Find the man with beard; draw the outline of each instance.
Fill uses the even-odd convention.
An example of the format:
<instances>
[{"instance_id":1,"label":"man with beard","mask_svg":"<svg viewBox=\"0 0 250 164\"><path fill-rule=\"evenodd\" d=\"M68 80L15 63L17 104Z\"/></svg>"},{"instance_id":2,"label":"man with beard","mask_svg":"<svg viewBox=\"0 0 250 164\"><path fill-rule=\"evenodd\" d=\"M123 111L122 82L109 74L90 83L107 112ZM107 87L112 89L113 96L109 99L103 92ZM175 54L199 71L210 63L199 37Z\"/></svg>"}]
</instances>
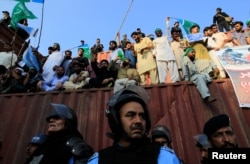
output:
<instances>
[{"instance_id":1,"label":"man with beard","mask_svg":"<svg viewBox=\"0 0 250 164\"><path fill-rule=\"evenodd\" d=\"M45 143L38 147L39 148L35 151L30 164L36 163L37 164L73 164L86 163L88 158L93 154L93 149L84 141L82 136L80 132L78 131L77 126L78 122L77 117L74 111L67 106L63 104L58 104L52 103L45 107L53 111L45 118L48 123L48 130L47 128L48 134Z\"/></svg>"},{"instance_id":2,"label":"man with beard","mask_svg":"<svg viewBox=\"0 0 250 164\"><path fill-rule=\"evenodd\" d=\"M53 78L49 81L40 80L37 84L38 88L39 88L44 91L48 91L59 90L63 89L63 86L64 82L69 80L69 77L65 75L65 72L64 67L60 66L56 68L56 74L52 77Z\"/></svg>"},{"instance_id":3,"label":"man with beard","mask_svg":"<svg viewBox=\"0 0 250 164\"><path fill-rule=\"evenodd\" d=\"M201 164L207 164L209 163L208 158L208 148L212 148L211 147L209 143L208 139L206 135L202 133L203 134L201 134L194 136L195 141L196 139L196 145L194 145L198 148L199 148L201 155L201 161L200 159Z\"/></svg>"},{"instance_id":4,"label":"man with beard","mask_svg":"<svg viewBox=\"0 0 250 164\"><path fill-rule=\"evenodd\" d=\"M63 52L62 54L60 51L60 45L58 43L54 43L53 48L52 46L53 51L48 57L43 66L43 70L42 75L43 79L47 82L51 81L54 75L55 75L55 70L54 72L55 67L60 66L64 58Z\"/></svg>"},{"instance_id":5,"label":"man with beard","mask_svg":"<svg viewBox=\"0 0 250 164\"><path fill-rule=\"evenodd\" d=\"M70 50L66 50L65 53L64 58L61 64L61 67L62 65L65 69L65 75L70 76L71 74L71 70L70 65L72 61L72 51Z\"/></svg>"},{"instance_id":6,"label":"man with beard","mask_svg":"<svg viewBox=\"0 0 250 164\"><path fill-rule=\"evenodd\" d=\"M243 22L239 21L235 21L237 22L234 22L234 29L236 29L232 32L232 36L231 34L233 44L236 46L248 45L247 43L247 39L245 33L243 29Z\"/></svg>"},{"instance_id":7,"label":"man with beard","mask_svg":"<svg viewBox=\"0 0 250 164\"><path fill-rule=\"evenodd\" d=\"M142 38L137 32L133 32L131 35L131 36L135 41L136 42L134 45L134 53L137 57L137 70L140 76L140 83L141 85L145 85L146 83L146 78L148 74L150 78L152 84L158 84L158 78L156 62L153 55L152 50L154 46L152 40L148 37L144 37Z\"/></svg>"},{"instance_id":8,"label":"man with beard","mask_svg":"<svg viewBox=\"0 0 250 164\"><path fill-rule=\"evenodd\" d=\"M82 70L80 63L75 63L73 66L74 70L75 74L74 72L70 77L68 82L67 80L63 85L63 89L64 88L67 90L79 89L83 87L88 84L90 78L89 77L89 72L87 71Z\"/></svg>"},{"instance_id":9,"label":"man with beard","mask_svg":"<svg viewBox=\"0 0 250 164\"><path fill-rule=\"evenodd\" d=\"M94 58L91 63L91 66L94 71L96 75L96 77L89 80L89 87L101 88L102 87L112 87L114 86L114 82L116 78L117 73L114 69L113 67L109 68L109 63L108 61L104 59L100 61L100 65L98 66L97 60L98 59Z\"/></svg>"},{"instance_id":10,"label":"man with beard","mask_svg":"<svg viewBox=\"0 0 250 164\"><path fill-rule=\"evenodd\" d=\"M139 164L150 164L154 163L163 164L178 164L179 162L174 152L166 147L162 147L159 143L152 143L147 136L151 126L150 116L147 104L149 99L149 96L147 92L144 88L137 86L130 86L113 94L107 103L106 114L112 133L109 133L109 137L110 137L114 140L113 145L100 151L96 153L89 159L88 164L116 164L120 163Z\"/></svg>"},{"instance_id":11,"label":"man with beard","mask_svg":"<svg viewBox=\"0 0 250 164\"><path fill-rule=\"evenodd\" d=\"M112 61L116 60L116 61L116 67L119 68L122 61L124 61L124 54L123 49L117 46L117 42L113 40L111 41L110 41L109 45L110 45L109 49L111 52L109 58L109 62L113 62ZM118 32L117 36L121 35L119 33ZM117 59L118 56L119 58L119 60L117 60L115 59Z\"/></svg>"},{"instance_id":12,"label":"man with beard","mask_svg":"<svg viewBox=\"0 0 250 164\"><path fill-rule=\"evenodd\" d=\"M169 72L170 82L172 83L180 81L176 60L175 56L172 49L169 44L168 40L167 35L163 36L162 31L160 28L156 28L158 29L155 29L155 33L157 37L157 38L153 40L154 47L154 51L153 51L156 58L157 67L158 71L159 78L159 82L164 84L165 83Z\"/></svg>"},{"instance_id":13,"label":"man with beard","mask_svg":"<svg viewBox=\"0 0 250 164\"><path fill-rule=\"evenodd\" d=\"M232 127L230 124L230 118L225 114L221 114L216 116L215 116L208 120L205 124L203 131L203 133L207 135L208 140L212 148L237 148L238 146L236 139L236 137Z\"/></svg>"},{"instance_id":14,"label":"man with beard","mask_svg":"<svg viewBox=\"0 0 250 164\"><path fill-rule=\"evenodd\" d=\"M131 85L137 85L139 81L139 75L136 69L130 67L130 59L125 58L124 62L122 62L122 66L118 69L117 78L115 81L114 89L114 93L122 89ZM112 64L114 64L114 62L109 63Z\"/></svg>"},{"instance_id":15,"label":"man with beard","mask_svg":"<svg viewBox=\"0 0 250 164\"><path fill-rule=\"evenodd\" d=\"M190 81L194 83L201 96L204 101L208 102L212 102L216 100L217 99L211 96L210 97L209 87L208 89L207 83L211 82L212 81L211 76L218 75L219 71L211 60L201 59L197 59L195 50L192 48L187 48L183 56L182 61L182 65L183 77L185 81Z\"/></svg>"},{"instance_id":16,"label":"man with beard","mask_svg":"<svg viewBox=\"0 0 250 164\"><path fill-rule=\"evenodd\" d=\"M83 70L87 68L86 67L89 65L89 61L88 58L84 56L84 49L82 48L78 48L78 56L72 59L71 64L70 62L69 66L71 70L70 74L73 74L74 72L73 66L75 63L79 63L81 65L81 69Z\"/></svg>"}]
</instances>

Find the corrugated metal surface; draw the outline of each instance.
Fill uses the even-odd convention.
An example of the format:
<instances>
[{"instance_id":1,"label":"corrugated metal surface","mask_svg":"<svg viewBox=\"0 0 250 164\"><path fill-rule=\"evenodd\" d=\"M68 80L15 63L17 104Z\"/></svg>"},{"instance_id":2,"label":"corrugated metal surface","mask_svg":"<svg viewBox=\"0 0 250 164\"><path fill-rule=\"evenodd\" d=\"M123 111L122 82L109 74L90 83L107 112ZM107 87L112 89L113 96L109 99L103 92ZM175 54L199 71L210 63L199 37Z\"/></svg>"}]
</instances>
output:
<instances>
[{"instance_id":1,"label":"corrugated metal surface","mask_svg":"<svg viewBox=\"0 0 250 164\"><path fill-rule=\"evenodd\" d=\"M49 112L43 105L50 102L58 103L62 103L66 104L75 110L78 116L79 128L88 143L97 151L111 144L112 141L105 136L109 130L105 114L105 109L106 103L112 93L112 89L90 89L88 90L78 90L74 92L69 92L65 91L59 92L52 92L48 93L42 92L32 94L0 95L0 139L3 143L1 154L4 158L2 163L11 164L23 163L24 159L25 149L27 143L32 136L37 133L46 131L46 126L45 117ZM191 137L203 131L203 126L207 119L213 116L221 113L225 113L230 115L234 129L238 139L239 145L243 147L250 147L250 110L240 108L230 80L226 80L216 81L209 85L212 94L217 98L216 102L208 104L204 103L194 85L181 83L177 84L161 85L144 88L151 94L151 100L149 106L151 115L152 125L163 124L168 126L172 132L173 140L173 146L177 154L188 164L199 164L199 151L195 146L195 140Z\"/></svg>"}]
</instances>

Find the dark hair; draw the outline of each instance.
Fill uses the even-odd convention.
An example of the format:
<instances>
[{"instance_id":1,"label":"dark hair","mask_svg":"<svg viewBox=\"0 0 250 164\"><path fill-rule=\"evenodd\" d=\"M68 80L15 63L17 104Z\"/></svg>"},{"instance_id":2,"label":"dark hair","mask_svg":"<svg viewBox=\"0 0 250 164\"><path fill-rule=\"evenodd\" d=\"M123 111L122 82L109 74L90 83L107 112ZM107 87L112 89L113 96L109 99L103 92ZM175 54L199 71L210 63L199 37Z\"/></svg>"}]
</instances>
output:
<instances>
[{"instance_id":1,"label":"dark hair","mask_svg":"<svg viewBox=\"0 0 250 164\"><path fill-rule=\"evenodd\" d=\"M114 46L117 46L117 42L113 40L112 40L108 43L111 44L112 43L116 45Z\"/></svg>"},{"instance_id":2,"label":"dark hair","mask_svg":"<svg viewBox=\"0 0 250 164\"><path fill-rule=\"evenodd\" d=\"M191 32L193 28L198 27L199 30L200 28L200 26L196 24L194 26L193 24L190 28L190 32Z\"/></svg>"},{"instance_id":3,"label":"dark hair","mask_svg":"<svg viewBox=\"0 0 250 164\"><path fill-rule=\"evenodd\" d=\"M218 7L216 10L222 11L222 9Z\"/></svg>"},{"instance_id":4,"label":"dark hair","mask_svg":"<svg viewBox=\"0 0 250 164\"><path fill-rule=\"evenodd\" d=\"M217 24L213 23L215 24L210 25L211 30L215 25L217 28Z\"/></svg>"},{"instance_id":5,"label":"dark hair","mask_svg":"<svg viewBox=\"0 0 250 164\"><path fill-rule=\"evenodd\" d=\"M138 35L138 32L135 31L131 33L131 37L134 35Z\"/></svg>"},{"instance_id":6,"label":"dark hair","mask_svg":"<svg viewBox=\"0 0 250 164\"><path fill-rule=\"evenodd\" d=\"M66 52L70 52L68 53L72 54L72 51L70 50L66 50L65 53L66 55Z\"/></svg>"},{"instance_id":7,"label":"dark hair","mask_svg":"<svg viewBox=\"0 0 250 164\"><path fill-rule=\"evenodd\" d=\"M1 12L9 15L10 15L8 11L3 11Z\"/></svg>"},{"instance_id":8,"label":"dark hair","mask_svg":"<svg viewBox=\"0 0 250 164\"><path fill-rule=\"evenodd\" d=\"M243 26L243 22L239 21L235 21L233 24L233 25L240 24L242 26Z\"/></svg>"},{"instance_id":9,"label":"dark hair","mask_svg":"<svg viewBox=\"0 0 250 164\"><path fill-rule=\"evenodd\" d=\"M203 29L203 33L209 30L210 28L211 30L211 26L208 26Z\"/></svg>"}]
</instances>

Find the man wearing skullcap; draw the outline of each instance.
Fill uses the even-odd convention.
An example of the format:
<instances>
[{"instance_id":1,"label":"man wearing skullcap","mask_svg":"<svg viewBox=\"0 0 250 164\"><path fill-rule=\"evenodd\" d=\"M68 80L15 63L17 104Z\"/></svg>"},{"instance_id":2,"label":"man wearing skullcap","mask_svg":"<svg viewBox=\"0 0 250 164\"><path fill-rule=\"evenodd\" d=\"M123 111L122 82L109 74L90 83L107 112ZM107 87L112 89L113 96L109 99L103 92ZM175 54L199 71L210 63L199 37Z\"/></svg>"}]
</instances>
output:
<instances>
[{"instance_id":1,"label":"man wearing skullcap","mask_svg":"<svg viewBox=\"0 0 250 164\"><path fill-rule=\"evenodd\" d=\"M235 133L234 133L233 129L230 124L230 118L225 114L222 114L215 116L210 119L206 122L204 127L203 132L207 137L209 142L213 148L237 148L238 146L236 139Z\"/></svg>"},{"instance_id":2,"label":"man wearing skullcap","mask_svg":"<svg viewBox=\"0 0 250 164\"><path fill-rule=\"evenodd\" d=\"M155 31L156 37L153 41L154 48L153 53L156 58L157 67L159 79L160 83L165 83L169 73L170 81L172 83L180 81L178 70L178 69L175 56L173 52L173 49L171 48L167 38L169 36L163 34L162 30L160 28L156 28Z\"/></svg>"},{"instance_id":3,"label":"man wearing skullcap","mask_svg":"<svg viewBox=\"0 0 250 164\"><path fill-rule=\"evenodd\" d=\"M192 48L187 48L182 58L182 65L183 77L185 80L186 81L190 81L194 83L200 94L203 100L205 100L207 102L212 102L216 100L214 97L210 96L210 93L207 84L208 83L212 81L211 77L215 75L215 76L218 75L219 71L211 60L200 59L196 59L195 56L195 50Z\"/></svg>"}]
</instances>

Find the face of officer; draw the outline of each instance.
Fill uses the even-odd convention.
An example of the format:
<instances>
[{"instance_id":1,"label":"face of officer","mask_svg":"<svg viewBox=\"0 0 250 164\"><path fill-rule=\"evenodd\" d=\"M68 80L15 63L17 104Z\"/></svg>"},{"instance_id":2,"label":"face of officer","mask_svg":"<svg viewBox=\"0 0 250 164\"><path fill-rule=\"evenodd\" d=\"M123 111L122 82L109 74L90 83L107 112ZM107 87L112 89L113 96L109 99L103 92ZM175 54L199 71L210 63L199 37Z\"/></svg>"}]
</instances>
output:
<instances>
[{"instance_id":1,"label":"face of officer","mask_svg":"<svg viewBox=\"0 0 250 164\"><path fill-rule=\"evenodd\" d=\"M26 159L29 159L33 154L38 147L40 145L29 143L26 148Z\"/></svg>"},{"instance_id":2,"label":"face of officer","mask_svg":"<svg viewBox=\"0 0 250 164\"><path fill-rule=\"evenodd\" d=\"M201 164L207 164L208 162L208 148L204 147L200 147L201 157Z\"/></svg>"},{"instance_id":3,"label":"face of officer","mask_svg":"<svg viewBox=\"0 0 250 164\"><path fill-rule=\"evenodd\" d=\"M121 107L120 114L121 118L121 122L123 129L127 134L128 137L133 139L137 139L142 138L146 131L146 123L144 110L141 104L137 102L132 101L125 104Z\"/></svg>"},{"instance_id":4,"label":"face of officer","mask_svg":"<svg viewBox=\"0 0 250 164\"><path fill-rule=\"evenodd\" d=\"M52 117L51 119L50 117L48 128L48 133L61 131L62 130L65 128L65 119L58 117Z\"/></svg>"},{"instance_id":5,"label":"face of officer","mask_svg":"<svg viewBox=\"0 0 250 164\"><path fill-rule=\"evenodd\" d=\"M238 147L237 144L236 137L234 133L232 128L229 126L225 127L223 127L219 129L211 135L211 139L210 140L213 147L218 148L234 148Z\"/></svg>"},{"instance_id":6,"label":"face of officer","mask_svg":"<svg viewBox=\"0 0 250 164\"><path fill-rule=\"evenodd\" d=\"M169 147L168 142L168 140L164 137L159 137L155 138L153 142L155 142L159 143L163 146Z\"/></svg>"}]
</instances>

